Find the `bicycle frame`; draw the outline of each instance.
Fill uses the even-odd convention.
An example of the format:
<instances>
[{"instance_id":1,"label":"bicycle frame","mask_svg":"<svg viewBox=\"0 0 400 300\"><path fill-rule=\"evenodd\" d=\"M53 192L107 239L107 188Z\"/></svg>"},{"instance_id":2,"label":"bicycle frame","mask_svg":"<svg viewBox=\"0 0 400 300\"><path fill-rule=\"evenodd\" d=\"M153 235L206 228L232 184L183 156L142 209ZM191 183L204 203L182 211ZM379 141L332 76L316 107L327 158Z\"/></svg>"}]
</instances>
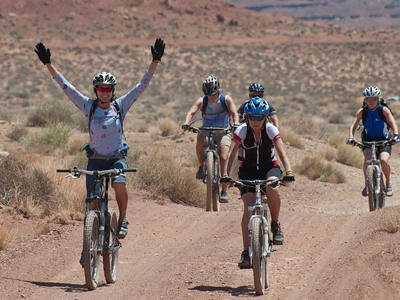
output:
<instances>
[{"instance_id":1,"label":"bicycle frame","mask_svg":"<svg viewBox=\"0 0 400 300\"><path fill-rule=\"evenodd\" d=\"M214 133L210 130L208 136L208 141L204 146L204 153L203 172L203 183L206 183L206 166L207 154L208 152L212 152L213 154L215 165L218 165L219 163L218 145L214 143ZM214 174L213 179L213 184L218 183L219 181L219 174Z\"/></svg>"},{"instance_id":2,"label":"bicycle frame","mask_svg":"<svg viewBox=\"0 0 400 300\"><path fill-rule=\"evenodd\" d=\"M389 140L384 140L382 141L367 141L359 142L355 141L354 144L360 148L366 147L371 149L371 157L366 160L366 167L365 171L366 175L366 181L368 189L368 194L369 206L370 212L380 208L384 208L385 196L385 187L383 175L378 151L378 147L384 146L389 144L392 142Z\"/></svg>"}]
</instances>

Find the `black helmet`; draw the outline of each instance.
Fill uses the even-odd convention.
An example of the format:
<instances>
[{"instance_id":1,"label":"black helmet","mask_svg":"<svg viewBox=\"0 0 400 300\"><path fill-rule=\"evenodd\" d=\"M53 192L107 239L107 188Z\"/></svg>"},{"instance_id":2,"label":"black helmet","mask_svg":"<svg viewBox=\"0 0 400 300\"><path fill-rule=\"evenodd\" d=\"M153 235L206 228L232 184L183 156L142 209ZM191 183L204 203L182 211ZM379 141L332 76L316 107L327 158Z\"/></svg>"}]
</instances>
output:
<instances>
[{"instance_id":1,"label":"black helmet","mask_svg":"<svg viewBox=\"0 0 400 300\"><path fill-rule=\"evenodd\" d=\"M257 82L252 82L254 83L250 84L249 89L250 94L252 92L260 92L264 93L265 88L261 83Z\"/></svg>"}]
</instances>

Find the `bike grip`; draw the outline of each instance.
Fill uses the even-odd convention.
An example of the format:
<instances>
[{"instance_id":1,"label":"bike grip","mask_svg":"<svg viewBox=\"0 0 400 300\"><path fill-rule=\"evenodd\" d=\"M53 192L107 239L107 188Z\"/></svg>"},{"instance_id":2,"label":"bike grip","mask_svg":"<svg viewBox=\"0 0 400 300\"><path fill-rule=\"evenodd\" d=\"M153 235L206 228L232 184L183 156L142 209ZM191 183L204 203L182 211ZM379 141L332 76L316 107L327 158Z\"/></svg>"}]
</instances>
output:
<instances>
[{"instance_id":1,"label":"bike grip","mask_svg":"<svg viewBox=\"0 0 400 300\"><path fill-rule=\"evenodd\" d=\"M281 181L288 181L286 182L291 181L295 181L295 177L293 176L284 176Z\"/></svg>"},{"instance_id":2,"label":"bike grip","mask_svg":"<svg viewBox=\"0 0 400 300\"><path fill-rule=\"evenodd\" d=\"M228 183L232 182L232 179L229 177L222 177L221 179L220 177L220 182L223 183L229 182Z\"/></svg>"},{"instance_id":3,"label":"bike grip","mask_svg":"<svg viewBox=\"0 0 400 300\"><path fill-rule=\"evenodd\" d=\"M137 168L134 168L130 169L123 169L123 172L136 172L139 170Z\"/></svg>"},{"instance_id":4,"label":"bike grip","mask_svg":"<svg viewBox=\"0 0 400 300\"><path fill-rule=\"evenodd\" d=\"M71 172L71 170L69 169L57 169L56 172Z\"/></svg>"}]
</instances>

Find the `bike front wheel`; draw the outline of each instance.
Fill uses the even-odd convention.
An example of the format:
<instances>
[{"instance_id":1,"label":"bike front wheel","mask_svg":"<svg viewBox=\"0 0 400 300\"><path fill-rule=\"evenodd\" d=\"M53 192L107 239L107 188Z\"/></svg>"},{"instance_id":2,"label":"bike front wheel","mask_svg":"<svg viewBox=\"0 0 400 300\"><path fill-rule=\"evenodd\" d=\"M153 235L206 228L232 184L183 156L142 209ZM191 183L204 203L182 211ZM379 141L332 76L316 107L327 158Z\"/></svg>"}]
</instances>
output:
<instances>
[{"instance_id":1,"label":"bike front wheel","mask_svg":"<svg viewBox=\"0 0 400 300\"><path fill-rule=\"evenodd\" d=\"M367 169L367 182L368 192L369 208L370 212L377 210L378 206L378 195L376 192L376 186L380 183L376 180L378 175L376 169L374 166L369 166Z\"/></svg>"},{"instance_id":2,"label":"bike front wheel","mask_svg":"<svg viewBox=\"0 0 400 300\"><path fill-rule=\"evenodd\" d=\"M120 244L116 236L117 232L118 222L117 215L114 209L109 209L106 215L105 241L103 255L103 266L105 277L107 283L115 283L117 276L118 261Z\"/></svg>"},{"instance_id":3,"label":"bike front wheel","mask_svg":"<svg viewBox=\"0 0 400 300\"><path fill-rule=\"evenodd\" d=\"M213 181L214 171L213 173L214 167L214 157L213 152L209 151L206 156L206 168L207 178L206 182L207 188L206 209L206 211L211 211L212 206L213 190Z\"/></svg>"},{"instance_id":4,"label":"bike front wheel","mask_svg":"<svg viewBox=\"0 0 400 300\"><path fill-rule=\"evenodd\" d=\"M86 217L84 229L83 248L83 253L84 271L86 284L89 290L93 290L97 288L98 283L99 273L100 257L98 252L99 240L99 219L97 213L94 211L90 211Z\"/></svg>"},{"instance_id":5,"label":"bike front wheel","mask_svg":"<svg viewBox=\"0 0 400 300\"><path fill-rule=\"evenodd\" d=\"M263 234L263 226L261 218L253 218L252 225L252 246L253 256L252 260L254 281L255 289L257 295L263 295L265 289L268 285L268 279L267 277L268 273L268 269L267 260L265 256L263 256L263 248L268 245L264 245Z\"/></svg>"},{"instance_id":6,"label":"bike front wheel","mask_svg":"<svg viewBox=\"0 0 400 300\"><path fill-rule=\"evenodd\" d=\"M213 188L212 192L213 202L213 210L215 211L219 211L220 207L220 185L219 181L220 175L219 163L218 158L215 158L214 162L213 175Z\"/></svg>"}]
</instances>

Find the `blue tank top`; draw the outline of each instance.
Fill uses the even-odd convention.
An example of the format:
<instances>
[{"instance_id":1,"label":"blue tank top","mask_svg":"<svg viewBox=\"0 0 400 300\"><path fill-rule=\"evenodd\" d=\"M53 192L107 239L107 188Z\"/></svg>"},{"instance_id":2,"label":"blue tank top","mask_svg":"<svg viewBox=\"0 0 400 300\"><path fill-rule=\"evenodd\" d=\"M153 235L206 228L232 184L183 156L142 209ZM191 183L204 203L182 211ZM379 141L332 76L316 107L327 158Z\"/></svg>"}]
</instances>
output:
<instances>
[{"instance_id":1,"label":"blue tank top","mask_svg":"<svg viewBox=\"0 0 400 300\"><path fill-rule=\"evenodd\" d=\"M370 109L366 108L364 109L367 109L366 118L364 126L364 129L367 137L372 138L380 138L385 139L388 135L388 129L386 123L380 118L378 107L376 107L376 108L372 113Z\"/></svg>"},{"instance_id":2,"label":"blue tank top","mask_svg":"<svg viewBox=\"0 0 400 300\"><path fill-rule=\"evenodd\" d=\"M202 115L203 122L202 126L205 127L209 127L228 128L229 126L230 116L229 111L227 111L222 103L221 96L222 98L221 92L219 96L215 101L212 101L208 100L207 107ZM204 100L205 96L204 97L203 95L202 100Z\"/></svg>"}]
</instances>

